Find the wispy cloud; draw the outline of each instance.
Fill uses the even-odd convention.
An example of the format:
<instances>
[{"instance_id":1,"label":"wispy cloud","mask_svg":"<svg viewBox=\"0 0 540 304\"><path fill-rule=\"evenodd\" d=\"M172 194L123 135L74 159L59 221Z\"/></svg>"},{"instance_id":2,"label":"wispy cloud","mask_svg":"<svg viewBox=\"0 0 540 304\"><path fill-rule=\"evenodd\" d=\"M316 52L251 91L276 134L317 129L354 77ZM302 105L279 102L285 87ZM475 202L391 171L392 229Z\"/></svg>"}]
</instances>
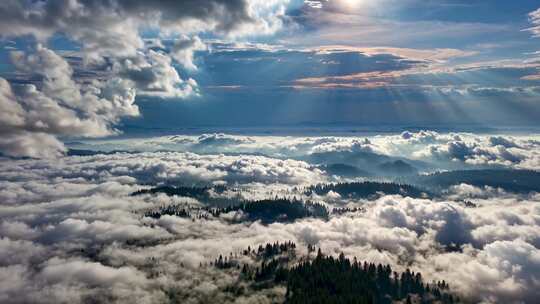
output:
<instances>
[{"instance_id":1,"label":"wispy cloud","mask_svg":"<svg viewBox=\"0 0 540 304\"><path fill-rule=\"evenodd\" d=\"M526 30L532 33L534 38L539 38L540 36L540 8L530 13L529 14L529 20L532 25L533 26L527 29ZM540 80L540 67L539 70L537 74L529 75L523 77L523 79L528 80L534 80L532 81ZM540 63L540 57L538 56L540 51L539 51L532 53L533 57L530 61L538 63Z\"/></svg>"}]
</instances>

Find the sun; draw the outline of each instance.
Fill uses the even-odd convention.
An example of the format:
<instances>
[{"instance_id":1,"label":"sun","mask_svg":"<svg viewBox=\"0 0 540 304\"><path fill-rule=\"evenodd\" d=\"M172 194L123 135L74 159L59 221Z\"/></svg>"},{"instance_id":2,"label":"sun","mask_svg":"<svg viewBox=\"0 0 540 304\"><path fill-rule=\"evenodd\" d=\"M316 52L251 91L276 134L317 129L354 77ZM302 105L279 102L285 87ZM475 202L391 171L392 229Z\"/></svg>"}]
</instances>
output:
<instances>
[{"instance_id":1,"label":"sun","mask_svg":"<svg viewBox=\"0 0 540 304\"><path fill-rule=\"evenodd\" d=\"M356 7L361 5L366 0L339 0L342 4L351 7Z\"/></svg>"},{"instance_id":2,"label":"sun","mask_svg":"<svg viewBox=\"0 0 540 304\"><path fill-rule=\"evenodd\" d=\"M364 6L366 3L367 5L368 0L336 0L336 1L340 7L341 6L344 9L348 10L352 10L357 9Z\"/></svg>"}]
</instances>

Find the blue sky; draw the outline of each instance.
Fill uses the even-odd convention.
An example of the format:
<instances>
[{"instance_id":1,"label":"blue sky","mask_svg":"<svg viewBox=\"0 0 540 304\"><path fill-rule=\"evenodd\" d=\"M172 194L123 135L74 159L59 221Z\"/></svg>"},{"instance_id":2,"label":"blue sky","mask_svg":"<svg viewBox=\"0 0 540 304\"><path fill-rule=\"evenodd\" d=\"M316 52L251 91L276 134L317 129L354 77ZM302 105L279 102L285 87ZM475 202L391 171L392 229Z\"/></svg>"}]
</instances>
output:
<instances>
[{"instance_id":1,"label":"blue sky","mask_svg":"<svg viewBox=\"0 0 540 304\"><path fill-rule=\"evenodd\" d=\"M491 125L504 124L536 124L540 116L538 80L529 81L522 78L537 73L536 64L525 64L539 47L540 40L531 38L531 33L523 30L531 26L528 14L540 5L535 1L367 1L354 8L360 11L344 11L333 8L310 9L305 7L290 12L295 23L291 30L284 30L271 37L258 38L253 40L264 45L250 45L250 39L245 40L246 45L216 43L213 52L200 54L197 59L199 70L195 76L202 88L201 96L188 103L168 104L148 102L145 120L153 124L218 125L296 124L305 122L365 124L458 124L471 123ZM305 78L354 75L367 72L365 83L343 79L337 85L324 88L308 82L301 89L297 80ZM384 81L376 77L377 73L401 72L406 75L383 77ZM419 67L422 71L408 74Z\"/></svg>"},{"instance_id":2,"label":"blue sky","mask_svg":"<svg viewBox=\"0 0 540 304\"><path fill-rule=\"evenodd\" d=\"M276 1L286 9L278 15L279 27L266 32L256 31L245 34L224 34L219 31L202 30L189 33L187 37L199 37L204 46L193 51L193 69L177 61L171 63L182 79L193 79L196 83L195 93L172 97L138 94L135 101L140 110L140 116L123 118L119 126L172 128L199 126L245 126L290 125L309 123L426 125L430 124L535 125L540 117L540 55L540 38L535 38L533 12L540 7L539 1L469 1L370 0L302 1ZM76 59L86 43L59 31L40 41L47 47L70 59L75 71L75 77L99 72L95 67L79 66ZM27 50L35 47L36 36L25 35L17 37L6 37L0 44L0 69L5 78L14 81L28 81L28 76L15 73L8 54L14 50ZM146 42L144 49L167 53L178 38L178 33L164 33L161 28L140 27L137 32ZM257 16L263 18L275 8L270 1L268 7L258 11ZM159 45L152 45L149 41L160 40Z\"/></svg>"}]
</instances>

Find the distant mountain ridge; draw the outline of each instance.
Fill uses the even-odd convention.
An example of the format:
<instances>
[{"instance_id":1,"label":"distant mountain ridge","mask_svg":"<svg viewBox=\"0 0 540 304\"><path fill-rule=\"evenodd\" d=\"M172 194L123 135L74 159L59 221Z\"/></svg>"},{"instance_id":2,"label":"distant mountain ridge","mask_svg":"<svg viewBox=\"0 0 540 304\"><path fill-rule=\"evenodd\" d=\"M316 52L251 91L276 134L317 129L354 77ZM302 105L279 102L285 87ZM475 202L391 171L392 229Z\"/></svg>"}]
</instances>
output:
<instances>
[{"instance_id":1,"label":"distant mountain ridge","mask_svg":"<svg viewBox=\"0 0 540 304\"><path fill-rule=\"evenodd\" d=\"M458 185L463 183L479 187L487 186L497 188L501 188L507 191L520 193L529 192L540 192L540 172L532 170L506 169L482 169L478 170L461 170L455 171L439 172L427 175L420 175L413 177L403 179L410 183L427 187L443 188L447 188L454 185Z\"/></svg>"}]
</instances>

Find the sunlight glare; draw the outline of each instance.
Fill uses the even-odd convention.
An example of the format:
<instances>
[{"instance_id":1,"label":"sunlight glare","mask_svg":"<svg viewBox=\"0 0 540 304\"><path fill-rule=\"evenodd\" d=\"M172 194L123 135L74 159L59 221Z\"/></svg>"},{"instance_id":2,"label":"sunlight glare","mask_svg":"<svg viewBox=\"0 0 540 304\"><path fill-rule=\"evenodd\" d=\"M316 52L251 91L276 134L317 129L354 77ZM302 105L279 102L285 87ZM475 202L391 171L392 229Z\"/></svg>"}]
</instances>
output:
<instances>
[{"instance_id":1,"label":"sunlight glare","mask_svg":"<svg viewBox=\"0 0 540 304\"><path fill-rule=\"evenodd\" d=\"M350 9L354 9L359 7L367 2L366 0L339 0L340 4L345 7Z\"/></svg>"}]
</instances>

